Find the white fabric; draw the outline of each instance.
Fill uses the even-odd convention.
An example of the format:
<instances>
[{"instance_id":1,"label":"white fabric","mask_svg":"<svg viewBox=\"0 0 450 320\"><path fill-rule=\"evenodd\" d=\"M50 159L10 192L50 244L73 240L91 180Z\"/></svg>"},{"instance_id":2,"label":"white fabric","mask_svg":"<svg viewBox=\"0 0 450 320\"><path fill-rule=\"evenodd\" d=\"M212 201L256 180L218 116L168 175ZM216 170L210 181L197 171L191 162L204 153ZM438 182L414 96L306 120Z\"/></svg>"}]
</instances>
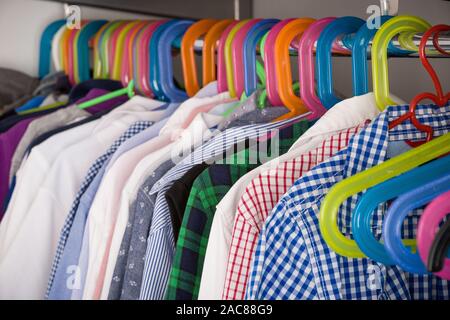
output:
<instances>
[{"instance_id":1,"label":"white fabric","mask_svg":"<svg viewBox=\"0 0 450 320\"><path fill-rule=\"evenodd\" d=\"M220 300L222 296L228 262L228 257L232 236L233 225L238 203L248 184L261 173L280 163L293 159L315 148L324 140L338 131L357 126L367 119L374 119L380 112L376 105L374 94L370 93L350 98L342 101L331 108L309 129L297 140L287 153L262 165L246 174L237 181L217 206L210 232L203 268L199 294L199 300L215 299Z\"/></svg>"},{"instance_id":2,"label":"white fabric","mask_svg":"<svg viewBox=\"0 0 450 320\"><path fill-rule=\"evenodd\" d=\"M163 105L159 102L137 96L94 123L94 128L86 138L62 150L56 158L38 187L37 194L27 199L22 193L17 194L24 199L18 199L15 203L20 201L28 202L28 209L19 216L11 214L8 229L8 235L0 245L0 298L17 299L43 299L44 297L51 266L62 226L74 198L87 171L92 163L133 123L137 121L158 121L163 115L165 111L149 111ZM32 169L31 175L24 178L26 184L33 180L36 170ZM11 225L15 225L14 231L10 230ZM15 221L19 217L21 221Z\"/></svg>"}]
</instances>

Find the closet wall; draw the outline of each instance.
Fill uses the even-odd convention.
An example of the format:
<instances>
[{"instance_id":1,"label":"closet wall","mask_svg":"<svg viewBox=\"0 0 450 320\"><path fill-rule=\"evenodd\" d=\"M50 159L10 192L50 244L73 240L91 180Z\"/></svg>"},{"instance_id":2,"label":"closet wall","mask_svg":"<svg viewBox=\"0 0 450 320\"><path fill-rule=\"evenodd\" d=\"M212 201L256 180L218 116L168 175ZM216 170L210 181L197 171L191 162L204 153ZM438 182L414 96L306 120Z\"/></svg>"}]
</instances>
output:
<instances>
[{"instance_id":1,"label":"closet wall","mask_svg":"<svg viewBox=\"0 0 450 320\"><path fill-rule=\"evenodd\" d=\"M48 23L64 16L63 6L59 3L45 1L27 0L0 0L0 66L16 69L31 74L37 74L39 35ZM264 18L311 17L318 18L328 16L337 16L352 15L367 19L366 9L371 4L379 4L378 0L253 0L253 16ZM393 93L406 100L411 99L418 91L431 90L432 86L418 59L398 59L390 59L390 82ZM432 24L441 23L450 23L450 2L439 0L400 0L399 14L407 14L418 15L426 19ZM336 90L346 95L351 94L351 64L349 58L335 58L333 63L335 86ZM107 19L148 17L148 16L88 7L81 7L83 19L103 18ZM450 84L450 71L448 59L434 60L433 64L437 66L443 84ZM211 0L211 6L217 0Z\"/></svg>"}]
</instances>

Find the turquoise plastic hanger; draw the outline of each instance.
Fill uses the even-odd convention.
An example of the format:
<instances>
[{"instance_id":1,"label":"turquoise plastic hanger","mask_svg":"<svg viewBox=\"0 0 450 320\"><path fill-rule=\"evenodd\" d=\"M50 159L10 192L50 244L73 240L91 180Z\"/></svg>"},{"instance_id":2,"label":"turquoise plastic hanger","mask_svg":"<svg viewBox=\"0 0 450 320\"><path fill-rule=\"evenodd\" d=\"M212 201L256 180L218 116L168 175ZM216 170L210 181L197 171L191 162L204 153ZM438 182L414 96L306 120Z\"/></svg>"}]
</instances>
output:
<instances>
[{"instance_id":1,"label":"turquoise plastic hanger","mask_svg":"<svg viewBox=\"0 0 450 320\"><path fill-rule=\"evenodd\" d=\"M164 101L169 100L165 96L160 84L159 73L160 73L158 61L158 45L161 35L166 29L178 21L174 20L170 20L160 25L154 32L149 43L149 73L150 85L151 89L157 98Z\"/></svg>"},{"instance_id":2,"label":"turquoise plastic hanger","mask_svg":"<svg viewBox=\"0 0 450 320\"><path fill-rule=\"evenodd\" d=\"M41 36L40 42L39 63L39 68L38 75L40 79L46 76L50 71L51 52L52 42L53 37L60 28L65 25L66 21L64 19L53 22L47 26Z\"/></svg>"},{"instance_id":3,"label":"turquoise plastic hanger","mask_svg":"<svg viewBox=\"0 0 450 320\"><path fill-rule=\"evenodd\" d=\"M332 63L331 64L332 46L336 38L341 35L347 35L352 33L356 33L365 22L364 20L356 17L348 16L346 17L338 18L328 24L322 32L317 42L316 55L316 61L318 96L324 107L329 109L341 100L335 96L333 88Z\"/></svg>"},{"instance_id":4,"label":"turquoise plastic hanger","mask_svg":"<svg viewBox=\"0 0 450 320\"><path fill-rule=\"evenodd\" d=\"M79 33L78 38L76 45L76 49L78 53L78 69L79 81L82 82L91 79L91 71L89 49L89 42L91 38L95 36L95 35L103 25L107 23L107 20L96 20L89 23L81 29Z\"/></svg>"},{"instance_id":5,"label":"turquoise plastic hanger","mask_svg":"<svg viewBox=\"0 0 450 320\"><path fill-rule=\"evenodd\" d=\"M445 175L429 183L423 185L399 197L391 206L386 215L383 225L383 238L385 242L385 246L388 253L394 262L404 270L408 272L420 274L427 274L428 272L418 253L412 253L400 242L404 219L413 209L418 208L428 203L441 194L450 190L450 172L447 172Z\"/></svg>"},{"instance_id":6,"label":"turquoise plastic hanger","mask_svg":"<svg viewBox=\"0 0 450 320\"><path fill-rule=\"evenodd\" d=\"M422 185L433 181L444 175L450 171L450 155L436 160L375 186L367 191L360 199L352 215L352 233L358 246L367 257L386 265L391 265L395 264L386 250L383 244L376 239L372 232L372 222L373 214L379 204L395 198ZM413 241L404 241L409 246L415 246L415 240Z\"/></svg>"},{"instance_id":7,"label":"turquoise plastic hanger","mask_svg":"<svg viewBox=\"0 0 450 320\"><path fill-rule=\"evenodd\" d=\"M353 37L344 37L343 42L345 46L351 46L352 52L352 68L353 94L356 96L365 94L369 92L369 76L367 62L368 54L368 50L370 42L373 38L378 30L375 28L369 28L367 23L364 23ZM388 53L396 55L407 55L413 52L412 51L404 50L397 48L391 42L388 47ZM380 19L381 25L393 17L389 16L381 16Z\"/></svg>"},{"instance_id":8,"label":"turquoise plastic hanger","mask_svg":"<svg viewBox=\"0 0 450 320\"><path fill-rule=\"evenodd\" d=\"M244 81L245 95L248 97L257 89L258 83L257 77L259 77L262 85L265 86L265 74L263 73L263 79L257 71L258 65L256 58L257 45L261 39L274 25L281 20L275 19L264 19L264 20L257 22L248 32L244 41L243 47L244 55ZM262 67L260 64L260 68Z\"/></svg>"},{"instance_id":9,"label":"turquoise plastic hanger","mask_svg":"<svg viewBox=\"0 0 450 320\"><path fill-rule=\"evenodd\" d=\"M188 97L187 93L177 88L174 82L173 77L172 48L172 43L182 36L193 23L193 21L187 20L180 20L182 21L177 21L166 28L161 34L158 43L158 47L157 58L159 70L159 83L164 96L171 102L181 102L189 98Z\"/></svg>"}]
</instances>

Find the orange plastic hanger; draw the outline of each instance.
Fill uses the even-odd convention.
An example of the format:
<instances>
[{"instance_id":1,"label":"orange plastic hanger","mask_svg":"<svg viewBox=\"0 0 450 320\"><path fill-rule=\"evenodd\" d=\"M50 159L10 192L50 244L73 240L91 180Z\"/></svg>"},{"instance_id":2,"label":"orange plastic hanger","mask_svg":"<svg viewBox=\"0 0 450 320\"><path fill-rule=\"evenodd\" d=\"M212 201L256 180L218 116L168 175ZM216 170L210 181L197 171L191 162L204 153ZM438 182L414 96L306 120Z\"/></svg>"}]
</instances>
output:
<instances>
[{"instance_id":1,"label":"orange plastic hanger","mask_svg":"<svg viewBox=\"0 0 450 320\"><path fill-rule=\"evenodd\" d=\"M125 36L124 43L124 52L123 61L121 65L121 82L124 87L128 86L129 81L133 78L133 69L134 65L133 54L133 41L136 36L140 30L150 23L149 21L141 21L133 26Z\"/></svg>"},{"instance_id":2,"label":"orange plastic hanger","mask_svg":"<svg viewBox=\"0 0 450 320\"><path fill-rule=\"evenodd\" d=\"M207 33L217 22L217 20L211 19L203 19L190 26L182 38L181 47L181 56L183 73L185 88L188 95L190 97L194 96L200 89L200 86L198 80L197 71L194 53L194 45L196 40Z\"/></svg>"},{"instance_id":3,"label":"orange plastic hanger","mask_svg":"<svg viewBox=\"0 0 450 320\"><path fill-rule=\"evenodd\" d=\"M216 52L217 44L222 34L225 30L234 20L223 20L216 23L206 34L204 38L204 42L202 52L202 63L203 67L202 82L203 86L205 86L209 83L217 79L216 58Z\"/></svg>"},{"instance_id":4,"label":"orange plastic hanger","mask_svg":"<svg viewBox=\"0 0 450 320\"><path fill-rule=\"evenodd\" d=\"M275 43L274 53L276 73L278 79L277 86L282 103L291 111L275 120L276 121L284 120L296 116L310 112L310 111L302 100L294 93L292 84L293 84L291 71L291 66L289 54L289 49L291 42L304 32L315 20L311 18L299 18L290 22L280 30Z\"/></svg>"}]
</instances>

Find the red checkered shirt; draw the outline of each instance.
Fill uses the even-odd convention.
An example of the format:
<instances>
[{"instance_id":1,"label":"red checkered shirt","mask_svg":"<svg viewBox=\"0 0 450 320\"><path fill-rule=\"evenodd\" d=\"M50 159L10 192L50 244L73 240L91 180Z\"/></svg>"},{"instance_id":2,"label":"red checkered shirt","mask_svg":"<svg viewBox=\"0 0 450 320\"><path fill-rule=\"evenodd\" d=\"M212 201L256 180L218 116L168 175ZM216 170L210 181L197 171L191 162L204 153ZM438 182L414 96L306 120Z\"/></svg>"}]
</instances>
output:
<instances>
[{"instance_id":1,"label":"red checkered shirt","mask_svg":"<svg viewBox=\"0 0 450 320\"><path fill-rule=\"evenodd\" d=\"M304 154L293 159L279 164L275 167L262 172L250 182L240 199L235 217L225 283L222 298L226 300L239 300L244 298L251 262L261 229L266 219L279 200L300 177L317 165L347 146L351 137L365 126L362 124L356 127L340 131L325 139L320 145Z\"/></svg>"}]
</instances>

